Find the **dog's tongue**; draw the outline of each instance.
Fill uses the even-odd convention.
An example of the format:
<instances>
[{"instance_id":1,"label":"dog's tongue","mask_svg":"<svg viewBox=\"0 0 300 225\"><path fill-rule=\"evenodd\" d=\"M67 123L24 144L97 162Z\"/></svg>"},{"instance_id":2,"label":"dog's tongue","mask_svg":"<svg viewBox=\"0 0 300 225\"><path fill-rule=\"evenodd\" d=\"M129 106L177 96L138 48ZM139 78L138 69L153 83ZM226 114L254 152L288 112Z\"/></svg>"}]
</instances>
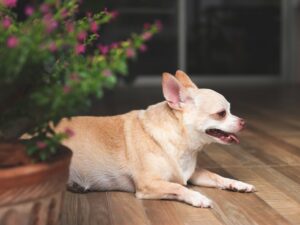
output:
<instances>
[{"instance_id":1,"label":"dog's tongue","mask_svg":"<svg viewBox=\"0 0 300 225\"><path fill-rule=\"evenodd\" d=\"M239 140L235 134L230 134L226 136L221 136L220 139L225 142L231 143L235 142L237 145L239 142Z\"/></svg>"},{"instance_id":2,"label":"dog's tongue","mask_svg":"<svg viewBox=\"0 0 300 225\"><path fill-rule=\"evenodd\" d=\"M235 143L239 144L239 140L236 135L232 134L231 133L228 137L231 139L231 142L235 142Z\"/></svg>"}]
</instances>

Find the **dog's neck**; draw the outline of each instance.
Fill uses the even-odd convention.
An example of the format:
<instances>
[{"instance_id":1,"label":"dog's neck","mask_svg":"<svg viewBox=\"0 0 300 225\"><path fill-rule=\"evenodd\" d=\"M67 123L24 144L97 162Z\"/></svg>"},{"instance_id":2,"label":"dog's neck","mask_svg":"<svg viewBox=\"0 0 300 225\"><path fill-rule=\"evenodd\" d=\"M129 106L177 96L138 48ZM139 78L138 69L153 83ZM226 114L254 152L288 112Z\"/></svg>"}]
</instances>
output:
<instances>
[{"instance_id":1,"label":"dog's neck","mask_svg":"<svg viewBox=\"0 0 300 225\"><path fill-rule=\"evenodd\" d=\"M143 118L143 126L152 137L159 143L167 148L172 148L165 150L170 151L175 148L181 148L175 151L179 150L183 152L192 152L201 150L208 142L207 138L202 136L190 126L184 124L183 113L179 111L171 109L166 102L161 102L154 105L149 106L146 110L142 110L139 116Z\"/></svg>"}]
</instances>

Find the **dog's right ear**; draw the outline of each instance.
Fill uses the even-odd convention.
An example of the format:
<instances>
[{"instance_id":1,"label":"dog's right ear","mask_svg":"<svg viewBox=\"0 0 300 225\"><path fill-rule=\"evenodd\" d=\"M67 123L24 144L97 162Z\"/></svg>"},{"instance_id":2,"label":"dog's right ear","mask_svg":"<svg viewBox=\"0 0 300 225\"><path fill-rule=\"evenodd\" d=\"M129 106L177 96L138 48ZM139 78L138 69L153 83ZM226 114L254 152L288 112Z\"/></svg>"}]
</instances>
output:
<instances>
[{"instance_id":1,"label":"dog's right ear","mask_svg":"<svg viewBox=\"0 0 300 225\"><path fill-rule=\"evenodd\" d=\"M162 82L163 95L167 101L168 105L172 108L178 110L183 110L184 103L186 103L189 99L188 95L184 86L172 75L168 73L163 73Z\"/></svg>"},{"instance_id":2,"label":"dog's right ear","mask_svg":"<svg viewBox=\"0 0 300 225\"><path fill-rule=\"evenodd\" d=\"M197 87L192 81L186 73L180 70L177 70L175 76L184 87L189 88L197 88Z\"/></svg>"}]
</instances>

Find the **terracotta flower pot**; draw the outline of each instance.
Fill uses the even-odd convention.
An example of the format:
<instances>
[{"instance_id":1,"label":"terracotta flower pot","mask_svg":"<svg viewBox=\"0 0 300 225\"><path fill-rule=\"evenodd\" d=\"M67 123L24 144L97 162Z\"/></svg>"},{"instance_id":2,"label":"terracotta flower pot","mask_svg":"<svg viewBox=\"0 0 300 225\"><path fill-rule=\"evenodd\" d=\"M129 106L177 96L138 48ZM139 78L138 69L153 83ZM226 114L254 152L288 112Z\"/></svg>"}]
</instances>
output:
<instances>
[{"instance_id":1,"label":"terracotta flower pot","mask_svg":"<svg viewBox=\"0 0 300 225\"><path fill-rule=\"evenodd\" d=\"M63 198L66 188L66 184L68 177L70 160L72 155L71 151L63 147L61 148L58 155L49 162L45 163L27 164L19 166L0 168L0 225L54 225L59 223L60 214ZM4 147L7 153L7 148L20 149L25 148L19 144L0 144L0 149ZM2 156L0 152L0 158Z\"/></svg>"}]
</instances>

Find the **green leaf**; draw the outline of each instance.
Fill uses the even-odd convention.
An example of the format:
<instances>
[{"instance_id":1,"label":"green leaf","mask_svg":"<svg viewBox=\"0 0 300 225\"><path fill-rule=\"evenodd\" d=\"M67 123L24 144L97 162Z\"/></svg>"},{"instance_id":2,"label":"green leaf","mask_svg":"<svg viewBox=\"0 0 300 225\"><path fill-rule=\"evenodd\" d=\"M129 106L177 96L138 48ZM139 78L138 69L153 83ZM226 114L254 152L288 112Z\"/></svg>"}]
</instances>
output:
<instances>
[{"instance_id":1,"label":"green leaf","mask_svg":"<svg viewBox=\"0 0 300 225\"><path fill-rule=\"evenodd\" d=\"M41 161L45 161L47 159L47 155L46 151L41 151L39 154L39 156Z\"/></svg>"}]
</instances>

